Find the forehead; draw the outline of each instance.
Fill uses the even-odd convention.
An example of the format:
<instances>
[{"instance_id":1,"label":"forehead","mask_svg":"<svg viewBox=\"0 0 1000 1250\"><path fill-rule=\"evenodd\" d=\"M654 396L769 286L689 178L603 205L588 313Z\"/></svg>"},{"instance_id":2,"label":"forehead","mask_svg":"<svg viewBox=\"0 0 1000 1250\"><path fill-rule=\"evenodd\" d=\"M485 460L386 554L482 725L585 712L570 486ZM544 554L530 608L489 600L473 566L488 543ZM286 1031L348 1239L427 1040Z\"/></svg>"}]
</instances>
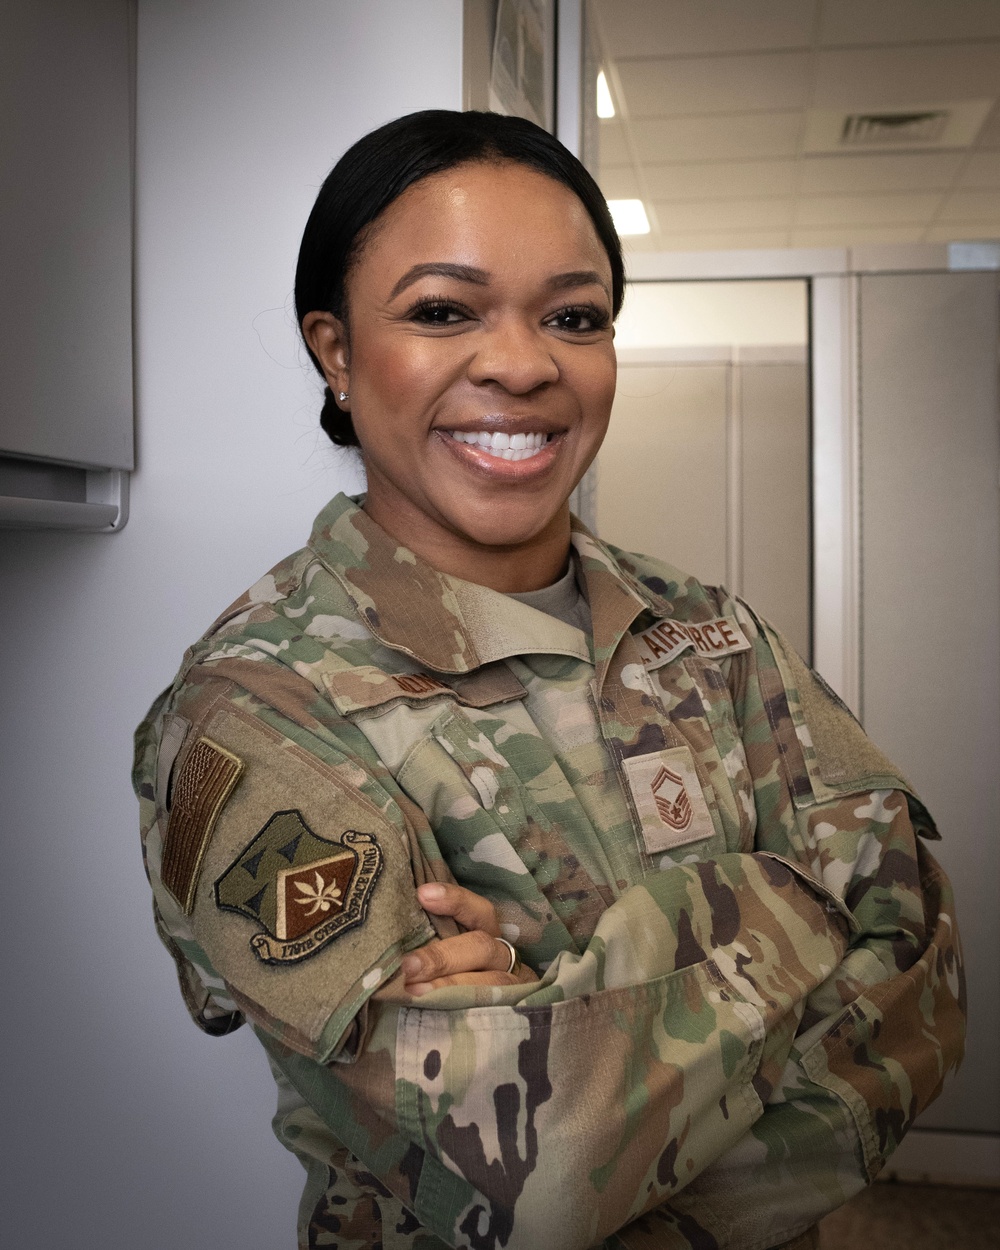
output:
<instances>
[{"instance_id":1,"label":"forehead","mask_svg":"<svg viewBox=\"0 0 1000 1250\"><path fill-rule=\"evenodd\" d=\"M426 177L403 192L380 216L358 259L355 276L360 279L365 268L377 270L443 260L467 264L498 272L516 262L571 268L589 267L610 275L610 263L585 206L571 188L532 168L511 162L489 163L475 162Z\"/></svg>"}]
</instances>

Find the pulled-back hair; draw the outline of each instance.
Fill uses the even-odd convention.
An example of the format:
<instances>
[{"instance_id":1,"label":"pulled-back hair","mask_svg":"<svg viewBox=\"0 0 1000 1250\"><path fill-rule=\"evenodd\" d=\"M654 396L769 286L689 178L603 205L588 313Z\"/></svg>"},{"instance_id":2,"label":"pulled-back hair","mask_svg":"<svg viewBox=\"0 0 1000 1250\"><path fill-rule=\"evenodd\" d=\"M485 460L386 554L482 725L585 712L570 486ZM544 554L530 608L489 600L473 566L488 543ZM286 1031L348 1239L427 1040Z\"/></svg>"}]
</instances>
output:
<instances>
[{"instance_id":1,"label":"pulled-back hair","mask_svg":"<svg viewBox=\"0 0 1000 1250\"><path fill-rule=\"evenodd\" d=\"M587 210L612 267L612 310L617 317L624 297L624 269L621 244L602 192L586 168L551 134L526 119L489 112L426 110L399 118L362 137L341 157L324 182L306 225L298 257L295 284L296 313L299 326L309 311L328 311L348 325L345 284L364 243L368 227L409 187L427 177L469 162L512 162L527 166L565 185L576 194ZM320 424L335 445L358 446L350 414L341 410L327 386ZM315 367L323 374L319 361L306 344Z\"/></svg>"}]
</instances>

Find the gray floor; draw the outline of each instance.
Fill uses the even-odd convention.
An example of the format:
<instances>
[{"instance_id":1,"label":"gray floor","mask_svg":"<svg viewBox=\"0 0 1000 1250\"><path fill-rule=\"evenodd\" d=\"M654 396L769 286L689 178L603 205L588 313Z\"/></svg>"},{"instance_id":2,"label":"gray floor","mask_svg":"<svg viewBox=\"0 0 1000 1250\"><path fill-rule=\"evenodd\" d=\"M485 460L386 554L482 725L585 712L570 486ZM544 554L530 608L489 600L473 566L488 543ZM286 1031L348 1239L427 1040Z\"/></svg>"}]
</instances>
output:
<instances>
[{"instance_id":1,"label":"gray floor","mask_svg":"<svg viewBox=\"0 0 1000 1250\"><path fill-rule=\"evenodd\" d=\"M882 1183L873 1186L821 1222L820 1250L1000 1250L1000 1190Z\"/></svg>"}]
</instances>

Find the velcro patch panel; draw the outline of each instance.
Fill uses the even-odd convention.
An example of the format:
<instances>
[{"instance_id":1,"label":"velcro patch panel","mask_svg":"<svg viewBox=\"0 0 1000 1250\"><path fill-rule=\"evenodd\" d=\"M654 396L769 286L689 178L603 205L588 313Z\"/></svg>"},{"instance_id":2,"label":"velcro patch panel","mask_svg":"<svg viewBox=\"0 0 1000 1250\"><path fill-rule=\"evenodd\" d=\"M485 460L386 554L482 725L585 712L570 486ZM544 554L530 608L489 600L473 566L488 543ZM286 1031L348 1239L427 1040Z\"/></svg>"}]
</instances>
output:
<instances>
[{"instance_id":1,"label":"velcro patch panel","mask_svg":"<svg viewBox=\"0 0 1000 1250\"><path fill-rule=\"evenodd\" d=\"M702 657L714 659L750 649L750 644L734 617L726 616L699 623L683 622L665 618L634 637L641 657L647 670L654 670L668 663L689 647Z\"/></svg>"}]
</instances>

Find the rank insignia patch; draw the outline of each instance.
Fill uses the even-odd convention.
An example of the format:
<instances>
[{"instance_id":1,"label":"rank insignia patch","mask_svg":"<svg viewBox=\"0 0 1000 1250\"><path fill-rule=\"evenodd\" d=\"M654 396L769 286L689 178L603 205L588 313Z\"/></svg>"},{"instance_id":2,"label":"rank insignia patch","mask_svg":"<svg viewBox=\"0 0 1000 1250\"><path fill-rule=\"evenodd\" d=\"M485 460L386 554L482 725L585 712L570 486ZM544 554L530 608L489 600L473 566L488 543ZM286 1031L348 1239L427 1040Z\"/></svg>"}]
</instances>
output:
<instances>
[{"instance_id":1,"label":"rank insignia patch","mask_svg":"<svg viewBox=\"0 0 1000 1250\"><path fill-rule=\"evenodd\" d=\"M654 854L713 837L715 830L690 752L685 746L639 756L625 758L622 762L642 828L643 842L647 853Z\"/></svg>"},{"instance_id":2,"label":"rank insignia patch","mask_svg":"<svg viewBox=\"0 0 1000 1250\"><path fill-rule=\"evenodd\" d=\"M304 959L365 919L368 901L382 868L382 852L374 835L348 830L343 832L338 843L315 835L298 810L275 812L244 852L214 884L218 908L238 912L261 924L265 930L252 936L250 946L261 961L271 964L291 963Z\"/></svg>"}]
</instances>

